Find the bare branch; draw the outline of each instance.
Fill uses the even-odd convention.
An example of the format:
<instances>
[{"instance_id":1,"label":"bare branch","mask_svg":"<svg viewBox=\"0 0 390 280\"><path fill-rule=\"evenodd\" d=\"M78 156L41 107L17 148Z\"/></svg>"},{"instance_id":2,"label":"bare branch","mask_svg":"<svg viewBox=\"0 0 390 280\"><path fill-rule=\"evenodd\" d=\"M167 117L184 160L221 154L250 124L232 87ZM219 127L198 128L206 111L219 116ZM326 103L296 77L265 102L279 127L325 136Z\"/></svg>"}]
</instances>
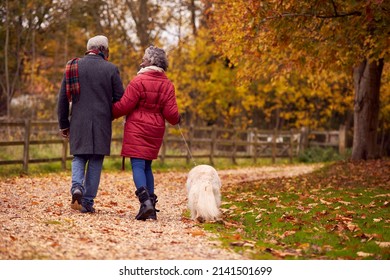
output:
<instances>
[{"instance_id":1,"label":"bare branch","mask_svg":"<svg viewBox=\"0 0 390 280\"><path fill-rule=\"evenodd\" d=\"M332 0L331 0L333 8L334 8L335 16L338 16L337 8L335 2Z\"/></svg>"},{"instance_id":2,"label":"bare branch","mask_svg":"<svg viewBox=\"0 0 390 280\"><path fill-rule=\"evenodd\" d=\"M286 13L275 16L267 17L262 20L261 23L274 19L288 17L309 17L325 19L338 18L343 17L356 16L360 16L363 14L359 11L354 11L350 12L341 14L336 13L336 15L330 15L311 13Z\"/></svg>"}]
</instances>

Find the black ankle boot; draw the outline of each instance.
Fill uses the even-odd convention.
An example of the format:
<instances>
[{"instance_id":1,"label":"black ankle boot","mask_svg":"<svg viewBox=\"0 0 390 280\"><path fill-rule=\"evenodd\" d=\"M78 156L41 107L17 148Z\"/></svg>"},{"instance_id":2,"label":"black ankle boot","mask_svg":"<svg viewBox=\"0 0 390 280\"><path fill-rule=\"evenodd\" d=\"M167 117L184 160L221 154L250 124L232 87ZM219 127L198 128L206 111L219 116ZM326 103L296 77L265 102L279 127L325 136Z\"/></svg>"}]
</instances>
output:
<instances>
[{"instance_id":1,"label":"black ankle boot","mask_svg":"<svg viewBox=\"0 0 390 280\"><path fill-rule=\"evenodd\" d=\"M83 197L82 190L79 188L75 188L73 192L72 191L72 195L71 208L75 210L81 210L82 208L82 195Z\"/></svg>"},{"instance_id":2,"label":"black ankle boot","mask_svg":"<svg viewBox=\"0 0 390 280\"><path fill-rule=\"evenodd\" d=\"M150 216L149 215L149 219L157 220L157 216L156 212L158 212L161 210L157 210L156 207L156 203L158 202L157 197L155 194L154 194L150 195L150 196L154 210Z\"/></svg>"},{"instance_id":3,"label":"black ankle boot","mask_svg":"<svg viewBox=\"0 0 390 280\"><path fill-rule=\"evenodd\" d=\"M144 221L154 212L154 208L151 199L147 190L145 187L140 187L142 188L137 189L135 193L137 196L140 202L140 206L139 213L134 217L138 220L142 220Z\"/></svg>"}]
</instances>

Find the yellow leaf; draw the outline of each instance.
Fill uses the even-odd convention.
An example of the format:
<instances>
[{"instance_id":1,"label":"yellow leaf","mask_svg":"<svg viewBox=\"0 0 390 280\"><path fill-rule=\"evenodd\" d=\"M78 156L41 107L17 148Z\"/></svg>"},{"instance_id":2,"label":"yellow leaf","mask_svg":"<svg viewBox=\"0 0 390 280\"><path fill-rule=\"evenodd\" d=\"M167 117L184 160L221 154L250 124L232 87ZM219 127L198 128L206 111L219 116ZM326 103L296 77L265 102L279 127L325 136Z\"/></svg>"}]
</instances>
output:
<instances>
[{"instance_id":1,"label":"yellow leaf","mask_svg":"<svg viewBox=\"0 0 390 280\"><path fill-rule=\"evenodd\" d=\"M189 233L193 236L204 236L205 234L205 232L200 230L194 230Z\"/></svg>"}]
</instances>

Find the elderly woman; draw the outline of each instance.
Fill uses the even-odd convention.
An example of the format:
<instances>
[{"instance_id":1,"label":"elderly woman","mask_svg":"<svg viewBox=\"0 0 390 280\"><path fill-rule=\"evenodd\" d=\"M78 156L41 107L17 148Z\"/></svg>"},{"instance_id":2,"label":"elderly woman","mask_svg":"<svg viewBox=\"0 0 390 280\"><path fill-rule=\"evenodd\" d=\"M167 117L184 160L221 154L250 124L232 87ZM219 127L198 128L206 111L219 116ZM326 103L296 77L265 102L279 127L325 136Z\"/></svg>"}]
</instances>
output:
<instances>
[{"instance_id":1,"label":"elderly woman","mask_svg":"<svg viewBox=\"0 0 390 280\"><path fill-rule=\"evenodd\" d=\"M165 50L152 46L146 49L140 66L141 68L136 77L129 83L121 100L113 105L113 119L126 115L126 122L124 128L123 142L121 156L130 158L133 174L133 178L136 188L136 194L140 202L140 208L139 212L136 216L136 220L157 219L155 205L156 207L157 197L154 192L154 178L151 165L153 160L157 158L159 150L161 146L165 130L165 119L172 125L178 124L180 120L176 99L174 86L165 74L168 64Z\"/></svg>"}]
</instances>

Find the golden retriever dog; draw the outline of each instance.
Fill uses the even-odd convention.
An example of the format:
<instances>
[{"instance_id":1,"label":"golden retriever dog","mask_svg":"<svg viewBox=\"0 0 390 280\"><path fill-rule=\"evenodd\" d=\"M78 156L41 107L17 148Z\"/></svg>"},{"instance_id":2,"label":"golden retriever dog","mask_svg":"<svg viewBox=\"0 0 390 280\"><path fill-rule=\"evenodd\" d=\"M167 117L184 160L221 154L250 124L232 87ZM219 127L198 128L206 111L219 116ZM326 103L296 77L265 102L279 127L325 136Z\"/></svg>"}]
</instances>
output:
<instances>
[{"instance_id":1,"label":"golden retriever dog","mask_svg":"<svg viewBox=\"0 0 390 280\"><path fill-rule=\"evenodd\" d=\"M213 221L217 220L220 216L221 194L220 195L221 181L216 170L209 165L199 165L190 170L186 183L188 199L188 207L191 213L191 218L200 222Z\"/></svg>"}]
</instances>

